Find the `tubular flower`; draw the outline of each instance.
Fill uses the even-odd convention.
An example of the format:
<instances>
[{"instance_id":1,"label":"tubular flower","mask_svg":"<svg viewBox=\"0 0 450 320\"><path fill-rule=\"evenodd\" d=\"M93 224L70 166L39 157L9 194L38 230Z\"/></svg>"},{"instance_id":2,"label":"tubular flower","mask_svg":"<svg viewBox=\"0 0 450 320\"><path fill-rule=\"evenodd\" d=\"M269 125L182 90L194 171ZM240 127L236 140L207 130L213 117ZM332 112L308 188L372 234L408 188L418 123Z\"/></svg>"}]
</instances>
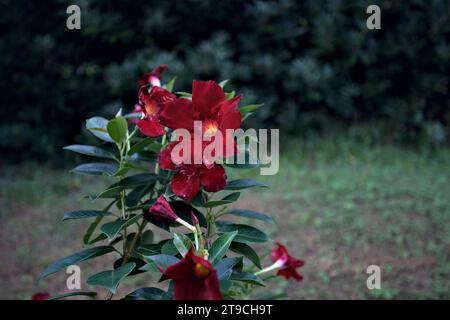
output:
<instances>
[{"instance_id":1,"label":"tubular flower","mask_svg":"<svg viewBox=\"0 0 450 320\"><path fill-rule=\"evenodd\" d=\"M271 254L271 258L274 263L279 269L277 275L285 277L286 279L293 278L298 281L303 280L303 276L298 273L296 269L301 267L304 265L304 261L296 259L289 254L285 246L277 242L277 246L273 250Z\"/></svg>"},{"instance_id":2,"label":"tubular flower","mask_svg":"<svg viewBox=\"0 0 450 320\"><path fill-rule=\"evenodd\" d=\"M171 152L178 142L172 142L163 150L159 153L158 160L159 164L162 169L176 171L175 175L170 182L171 188L174 193L185 200L190 201L194 198L202 186L206 192L216 192L225 188L226 184L226 174L224 169L221 165L213 164L210 168L203 164L176 164L172 161Z\"/></svg>"},{"instance_id":3,"label":"tubular flower","mask_svg":"<svg viewBox=\"0 0 450 320\"><path fill-rule=\"evenodd\" d=\"M192 246L185 257L179 262L170 266L164 271L164 275L168 278L174 280L174 292L176 300L222 300L223 297L220 291L218 278L216 271L208 261L194 254Z\"/></svg>"},{"instance_id":4,"label":"tubular flower","mask_svg":"<svg viewBox=\"0 0 450 320\"><path fill-rule=\"evenodd\" d=\"M147 214L154 217L160 221L164 221L177 222L188 228L190 231L196 232L195 227L191 225L187 222L178 217L169 204L164 195L161 195L152 206L149 210Z\"/></svg>"},{"instance_id":5,"label":"tubular flower","mask_svg":"<svg viewBox=\"0 0 450 320\"><path fill-rule=\"evenodd\" d=\"M141 108L141 110L144 114L144 118L137 121L137 125L142 134L152 137L159 137L165 133L164 128L160 123L159 115L162 110L167 103L175 99L175 95L164 89L157 86L153 86L149 94L147 91L140 91L139 96L139 105Z\"/></svg>"},{"instance_id":6,"label":"tubular flower","mask_svg":"<svg viewBox=\"0 0 450 320\"><path fill-rule=\"evenodd\" d=\"M227 146L227 140L226 129L236 130L240 128L242 120L240 112L238 110L238 104L240 100L240 96L227 100L224 92L220 86L214 81L193 81L192 101L184 98L178 98L167 103L165 108L160 112L160 120L162 124L174 130L179 129L186 129L192 133L197 133L194 129L194 121L201 121L201 138L206 137L212 143L217 140L221 147L216 153L215 157L223 156L228 157L233 155L238 151L232 138Z\"/></svg>"}]
</instances>

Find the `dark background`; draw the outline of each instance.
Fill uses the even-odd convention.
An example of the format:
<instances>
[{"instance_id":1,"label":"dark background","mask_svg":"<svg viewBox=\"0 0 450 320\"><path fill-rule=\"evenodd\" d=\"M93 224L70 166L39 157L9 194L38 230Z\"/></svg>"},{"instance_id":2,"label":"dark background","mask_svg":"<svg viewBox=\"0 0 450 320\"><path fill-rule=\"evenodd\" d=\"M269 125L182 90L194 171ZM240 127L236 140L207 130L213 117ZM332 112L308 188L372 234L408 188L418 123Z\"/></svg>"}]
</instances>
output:
<instances>
[{"instance_id":1,"label":"dark background","mask_svg":"<svg viewBox=\"0 0 450 320\"><path fill-rule=\"evenodd\" d=\"M368 1L293 1L142 1L46 1L2 0L0 16L1 39L0 132L0 150L9 160L46 159L60 153L60 147L78 140L84 118L99 114L113 114L121 107L130 111L136 100L136 80L139 74L163 62L170 66L170 73L165 75L166 82L174 75L178 76L176 91L189 91L192 79L231 80L231 85L246 97L244 102L264 102L265 106L249 124L255 126L280 128L284 135L304 136L328 133L350 128L369 142L390 142L404 144L440 144L448 142L450 115L448 85L450 47L449 1L444 0L378 1L382 11L382 30L368 30L366 25ZM74 2L81 7L81 30L70 31L66 27L66 7Z\"/></svg>"}]
</instances>

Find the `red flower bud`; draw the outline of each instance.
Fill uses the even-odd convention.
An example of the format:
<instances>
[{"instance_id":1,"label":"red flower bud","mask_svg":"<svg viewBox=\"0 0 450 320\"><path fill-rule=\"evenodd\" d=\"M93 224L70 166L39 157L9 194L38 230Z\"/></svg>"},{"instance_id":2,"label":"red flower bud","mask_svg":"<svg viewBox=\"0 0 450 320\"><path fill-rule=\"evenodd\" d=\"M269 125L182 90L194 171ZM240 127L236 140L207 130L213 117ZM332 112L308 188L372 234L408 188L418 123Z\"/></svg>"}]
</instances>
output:
<instances>
[{"instance_id":1,"label":"red flower bud","mask_svg":"<svg viewBox=\"0 0 450 320\"><path fill-rule=\"evenodd\" d=\"M199 224L199 220L198 219L194 213L195 212L191 211L191 216L192 222L194 225L198 225Z\"/></svg>"},{"instance_id":2,"label":"red flower bud","mask_svg":"<svg viewBox=\"0 0 450 320\"><path fill-rule=\"evenodd\" d=\"M149 210L149 213L157 217L175 222L179 217L177 216L164 196L165 195L161 195L152 206Z\"/></svg>"}]
</instances>

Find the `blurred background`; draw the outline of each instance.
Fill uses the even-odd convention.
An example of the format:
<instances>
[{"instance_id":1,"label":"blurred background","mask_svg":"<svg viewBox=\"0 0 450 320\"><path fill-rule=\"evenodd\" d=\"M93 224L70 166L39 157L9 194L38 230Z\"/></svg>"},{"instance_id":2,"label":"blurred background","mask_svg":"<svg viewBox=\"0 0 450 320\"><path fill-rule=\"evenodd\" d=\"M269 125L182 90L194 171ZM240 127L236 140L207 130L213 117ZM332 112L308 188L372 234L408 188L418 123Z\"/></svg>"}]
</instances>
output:
<instances>
[{"instance_id":1,"label":"blurred background","mask_svg":"<svg viewBox=\"0 0 450 320\"><path fill-rule=\"evenodd\" d=\"M277 176L256 177L271 186L272 191L245 193L239 206L268 212L278 219L278 225L269 230L272 237L286 243L297 257L307 260L302 284L281 282L270 288L274 293L287 292L291 298L312 299L450 299L450 103L449 96L450 42L450 3L446 0L376 1L336 0L168 1L121 0L111 1L50 1L0 0L0 80L0 248L3 258L0 263L0 299L29 299L34 292L60 293L65 287L65 274L38 281L37 277L50 262L81 248L84 223L60 223L63 212L77 209L92 209L100 205L83 199L83 195L104 186L107 181L70 175L67 170L82 159L62 150L63 146L74 143L91 144L97 143L83 128L85 119L93 115L112 116L121 108L131 112L137 97L137 76L163 62L171 67L162 80L178 76L174 91L190 91L192 79L230 80L230 87L243 95L243 103L265 103L264 107L244 123L246 127L281 129L281 167ZM367 290L365 269L371 264L380 265L382 272L382 290ZM371 3L381 7L381 30L368 30L366 9ZM81 7L81 30L68 30L66 9L72 3ZM94 269L109 262L100 260L89 267ZM133 279L144 286L146 279Z\"/></svg>"}]
</instances>

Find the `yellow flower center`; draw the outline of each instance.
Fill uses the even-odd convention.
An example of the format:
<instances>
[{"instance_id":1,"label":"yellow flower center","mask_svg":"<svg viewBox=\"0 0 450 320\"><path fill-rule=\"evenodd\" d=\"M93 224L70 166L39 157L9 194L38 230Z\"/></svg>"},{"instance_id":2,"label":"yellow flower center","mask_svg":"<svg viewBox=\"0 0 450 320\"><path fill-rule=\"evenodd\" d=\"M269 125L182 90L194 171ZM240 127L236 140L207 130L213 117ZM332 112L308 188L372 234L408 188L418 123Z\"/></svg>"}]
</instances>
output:
<instances>
[{"instance_id":1,"label":"yellow flower center","mask_svg":"<svg viewBox=\"0 0 450 320\"><path fill-rule=\"evenodd\" d=\"M205 136L214 136L218 130L218 125L215 121L209 120L205 120L203 126L203 131Z\"/></svg>"},{"instance_id":2,"label":"yellow flower center","mask_svg":"<svg viewBox=\"0 0 450 320\"><path fill-rule=\"evenodd\" d=\"M202 278L206 277L210 272L208 268L207 268L203 265L199 263L197 263L194 268L194 273L197 277Z\"/></svg>"},{"instance_id":3,"label":"yellow flower center","mask_svg":"<svg viewBox=\"0 0 450 320\"><path fill-rule=\"evenodd\" d=\"M148 101L145 105L145 107L146 115L150 117L156 114L157 113L159 108L158 108L157 104L153 101Z\"/></svg>"}]
</instances>

